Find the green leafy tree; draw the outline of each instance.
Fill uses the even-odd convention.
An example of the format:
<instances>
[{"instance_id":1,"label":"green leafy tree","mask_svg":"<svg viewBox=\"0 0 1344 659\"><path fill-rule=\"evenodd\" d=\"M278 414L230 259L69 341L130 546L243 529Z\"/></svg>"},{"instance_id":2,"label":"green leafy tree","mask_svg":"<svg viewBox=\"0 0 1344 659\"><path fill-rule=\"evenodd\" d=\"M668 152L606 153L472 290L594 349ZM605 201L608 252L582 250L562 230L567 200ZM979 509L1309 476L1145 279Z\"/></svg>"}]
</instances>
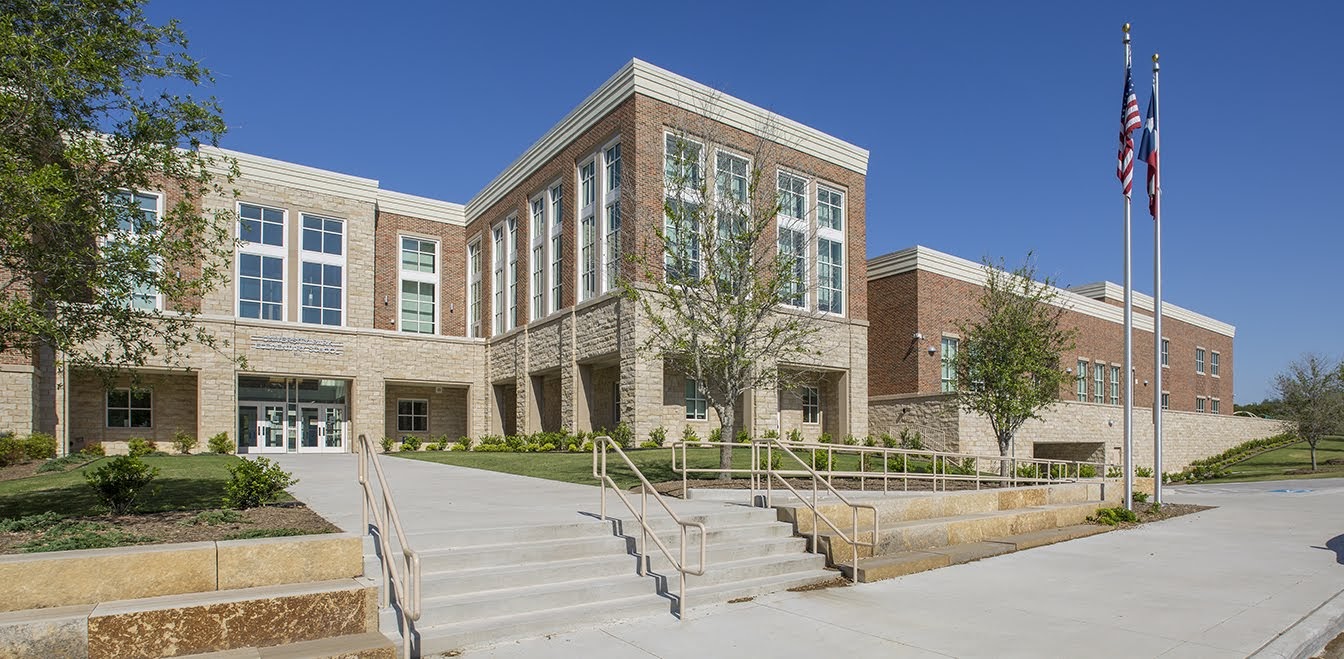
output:
<instances>
[{"instance_id":1,"label":"green leafy tree","mask_svg":"<svg viewBox=\"0 0 1344 659\"><path fill-rule=\"evenodd\" d=\"M1040 417L1040 413L1058 400L1062 388L1069 377L1061 366L1061 354L1074 348L1077 330L1064 324L1065 307L1057 303L1057 290L1049 278L1039 281L1029 253L1026 263L1009 273L1001 262L996 266L987 259L984 264L986 281L978 302L980 316L956 323L961 338L954 364L957 384L956 399L963 410L984 415L989 421L997 440L1001 456L1008 456L1015 434L1026 420ZM1008 474L1008 463L1004 460L1000 473Z\"/></svg>"},{"instance_id":2,"label":"green leafy tree","mask_svg":"<svg viewBox=\"0 0 1344 659\"><path fill-rule=\"evenodd\" d=\"M641 349L659 358L673 370L693 379L720 421L720 437L736 437L735 418L742 395L749 390L787 387L807 369L779 369L780 364L805 364L817 355L813 340L820 327L811 313L786 307L805 307L808 293L807 247L814 241L812 229L777 233L777 219L784 211L806 215L806 209L783 209L771 171L780 160L773 142L761 138L754 145L728 144L718 138L713 120L693 121L670 134L667 147L662 217L654 219L656 245L641 252L654 258L633 258L644 273L643 282L622 282L627 297L636 301L650 328ZM721 446L720 469L732 467L732 445Z\"/></svg>"},{"instance_id":3,"label":"green leafy tree","mask_svg":"<svg viewBox=\"0 0 1344 659\"><path fill-rule=\"evenodd\" d=\"M215 346L215 338L194 321L198 299L227 277L229 212L201 212L200 199L234 178L237 164L202 153L200 146L215 143L226 128L215 100L196 98L190 92L210 81L209 73L186 53L187 40L174 21L162 26L148 24L140 0L0 0L0 350L31 351L42 345L56 350L70 365L95 367L103 372L150 362L173 363L190 341ZM163 191L161 213L151 198L137 197L147 191Z\"/></svg>"},{"instance_id":4,"label":"green leafy tree","mask_svg":"<svg viewBox=\"0 0 1344 659\"><path fill-rule=\"evenodd\" d=\"M1276 377L1275 388L1282 405L1283 419L1291 425L1298 436L1309 444L1313 471L1317 468L1316 448L1322 436L1344 434L1344 364L1333 363L1318 354L1307 354L1290 364L1285 371Z\"/></svg>"}]
</instances>

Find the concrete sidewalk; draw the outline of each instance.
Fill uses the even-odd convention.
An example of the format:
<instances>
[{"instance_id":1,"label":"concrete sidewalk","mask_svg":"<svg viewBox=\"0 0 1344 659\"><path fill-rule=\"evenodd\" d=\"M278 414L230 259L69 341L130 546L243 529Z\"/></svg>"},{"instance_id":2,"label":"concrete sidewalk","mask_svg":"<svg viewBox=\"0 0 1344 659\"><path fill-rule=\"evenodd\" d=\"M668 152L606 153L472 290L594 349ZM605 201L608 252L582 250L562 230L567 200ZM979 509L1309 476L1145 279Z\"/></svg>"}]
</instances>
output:
<instances>
[{"instance_id":1,"label":"concrete sidewalk","mask_svg":"<svg viewBox=\"0 0 1344 659\"><path fill-rule=\"evenodd\" d=\"M1145 526L873 584L801 593L776 593L748 603L693 607L684 623L668 617L637 620L608 627L470 651L467 656L505 658L546 656L703 658L736 655L783 657L1246 657L1335 597L1344 597L1344 555L1339 538L1344 531L1344 479L1176 488L1170 491L1168 501L1220 506L1213 510Z\"/></svg>"}]
</instances>

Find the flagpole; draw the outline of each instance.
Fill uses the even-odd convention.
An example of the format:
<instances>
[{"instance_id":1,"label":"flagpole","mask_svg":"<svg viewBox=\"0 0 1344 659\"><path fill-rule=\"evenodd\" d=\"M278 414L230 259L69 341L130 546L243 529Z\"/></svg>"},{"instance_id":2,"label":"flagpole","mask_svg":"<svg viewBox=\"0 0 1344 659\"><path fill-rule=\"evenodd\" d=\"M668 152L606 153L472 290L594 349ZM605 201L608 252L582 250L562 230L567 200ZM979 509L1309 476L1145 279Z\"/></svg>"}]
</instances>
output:
<instances>
[{"instance_id":1,"label":"flagpole","mask_svg":"<svg viewBox=\"0 0 1344 659\"><path fill-rule=\"evenodd\" d=\"M1161 236L1161 168L1159 167L1155 175L1153 208L1154 230L1154 348L1155 361L1153 415L1154 437L1154 501L1159 504L1163 503L1162 489L1163 463L1162 409L1161 404L1163 375L1161 363L1162 329L1162 275ZM1155 97L1158 93L1159 81L1159 55L1155 52L1152 57L1153 63L1153 93ZM1155 150L1161 158L1160 141L1160 132L1155 132L1153 136ZM1157 116L1161 108L1157 105L1154 109L1154 125L1161 126Z\"/></svg>"},{"instance_id":2,"label":"flagpole","mask_svg":"<svg viewBox=\"0 0 1344 659\"><path fill-rule=\"evenodd\" d=\"M1133 465L1132 420L1133 384L1134 374L1132 360L1132 277L1131 248L1131 199L1129 194L1124 194L1123 242L1124 314L1124 372L1125 376L1123 426L1124 440L1123 444L1124 478L1124 505L1126 509L1133 509ZM1126 23L1123 28L1124 33L1125 63L1127 74L1131 66L1130 24Z\"/></svg>"}]
</instances>

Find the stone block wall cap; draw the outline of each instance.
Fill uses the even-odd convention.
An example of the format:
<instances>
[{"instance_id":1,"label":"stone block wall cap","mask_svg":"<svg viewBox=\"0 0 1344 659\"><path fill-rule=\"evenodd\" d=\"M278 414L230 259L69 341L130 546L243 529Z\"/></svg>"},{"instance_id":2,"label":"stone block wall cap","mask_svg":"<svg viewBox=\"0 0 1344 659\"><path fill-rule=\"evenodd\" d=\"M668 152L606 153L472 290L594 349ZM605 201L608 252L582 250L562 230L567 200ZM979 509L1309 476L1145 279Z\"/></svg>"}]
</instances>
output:
<instances>
[{"instance_id":1,"label":"stone block wall cap","mask_svg":"<svg viewBox=\"0 0 1344 659\"><path fill-rule=\"evenodd\" d=\"M212 541L203 541L199 542L162 544L156 545L141 545L96 549L71 550L22 554L0 555L0 564L26 563L61 560L75 560L89 558L102 559L120 557L134 557L152 553L176 553L196 550L214 552L216 543Z\"/></svg>"}]
</instances>

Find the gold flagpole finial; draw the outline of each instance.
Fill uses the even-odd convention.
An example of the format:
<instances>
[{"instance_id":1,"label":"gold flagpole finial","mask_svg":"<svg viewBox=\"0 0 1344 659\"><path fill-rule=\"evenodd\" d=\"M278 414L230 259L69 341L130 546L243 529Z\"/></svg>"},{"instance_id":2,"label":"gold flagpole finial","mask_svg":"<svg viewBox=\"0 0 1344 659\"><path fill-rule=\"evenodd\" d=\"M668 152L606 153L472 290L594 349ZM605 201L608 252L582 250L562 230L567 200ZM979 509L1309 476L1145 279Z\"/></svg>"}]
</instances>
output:
<instances>
[{"instance_id":1,"label":"gold flagpole finial","mask_svg":"<svg viewBox=\"0 0 1344 659\"><path fill-rule=\"evenodd\" d=\"M1158 63L1159 59L1159 54L1155 52L1152 56L1152 60L1155 64Z\"/></svg>"},{"instance_id":2,"label":"gold flagpole finial","mask_svg":"<svg viewBox=\"0 0 1344 659\"><path fill-rule=\"evenodd\" d=\"M1127 23L1124 23L1122 27L1122 31L1126 33L1126 34L1130 32L1131 27L1130 23L1126 22Z\"/></svg>"}]
</instances>

